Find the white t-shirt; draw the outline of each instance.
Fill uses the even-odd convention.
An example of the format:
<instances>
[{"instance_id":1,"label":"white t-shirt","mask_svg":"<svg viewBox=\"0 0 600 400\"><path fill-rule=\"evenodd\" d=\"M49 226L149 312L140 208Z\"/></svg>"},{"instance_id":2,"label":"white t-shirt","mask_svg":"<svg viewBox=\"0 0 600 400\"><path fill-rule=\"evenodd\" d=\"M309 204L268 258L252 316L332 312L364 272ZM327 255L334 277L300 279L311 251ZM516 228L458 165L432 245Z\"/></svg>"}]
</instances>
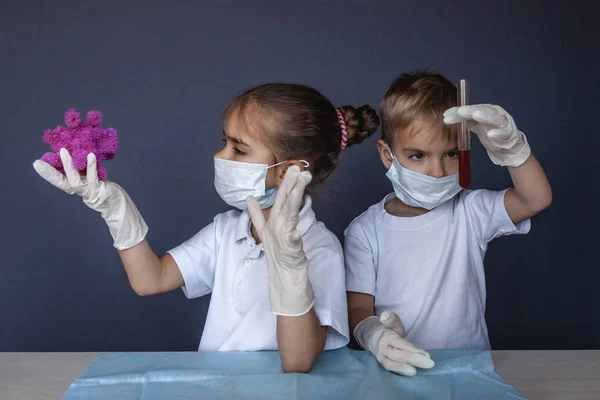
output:
<instances>
[{"instance_id":1,"label":"white t-shirt","mask_svg":"<svg viewBox=\"0 0 600 400\"><path fill-rule=\"evenodd\" d=\"M189 299L212 293L208 313L198 351L248 351L277 350L276 329L276 316L270 312L267 265L262 243L257 245L250 232L251 221L247 211L233 210L216 216L213 222L187 241L168 252L175 260L186 284L182 289ZM348 343L349 335L344 277L343 251L337 238L320 222L316 220L310 197L306 196L299 218L298 229L303 237L303 246L309 262L309 278L316 298L314 309L321 325L328 327L325 350L340 348Z\"/></svg>"},{"instance_id":2,"label":"white t-shirt","mask_svg":"<svg viewBox=\"0 0 600 400\"><path fill-rule=\"evenodd\" d=\"M530 230L530 219L516 226L511 222L504 205L504 191L474 190L464 190L454 198L423 215L412 217L395 217L385 211L384 205L395 197L393 193L355 219L345 232L346 289L350 291L369 294L375 296L375 311L378 316L385 310L390 310L399 315L406 329L406 339L425 349L450 348L462 348L491 349L485 319L486 293L483 261L489 241L504 235L525 234Z\"/></svg>"}]
</instances>

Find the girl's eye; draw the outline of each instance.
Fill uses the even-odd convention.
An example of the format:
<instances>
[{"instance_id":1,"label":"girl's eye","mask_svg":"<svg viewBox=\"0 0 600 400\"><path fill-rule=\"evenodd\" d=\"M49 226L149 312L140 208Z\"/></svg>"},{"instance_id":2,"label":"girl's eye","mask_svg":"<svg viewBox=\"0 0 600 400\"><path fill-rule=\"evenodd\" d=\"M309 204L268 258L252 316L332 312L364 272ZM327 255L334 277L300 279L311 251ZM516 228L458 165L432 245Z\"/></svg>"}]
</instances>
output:
<instances>
[{"instance_id":1,"label":"girl's eye","mask_svg":"<svg viewBox=\"0 0 600 400\"><path fill-rule=\"evenodd\" d=\"M446 156L449 158L456 158L458 156L458 152L456 151L453 151L449 152Z\"/></svg>"},{"instance_id":2,"label":"girl's eye","mask_svg":"<svg viewBox=\"0 0 600 400\"><path fill-rule=\"evenodd\" d=\"M418 161L423 159L424 157L425 156L421 153L414 153L416 154L411 154L409 157L409 159Z\"/></svg>"},{"instance_id":3,"label":"girl's eye","mask_svg":"<svg viewBox=\"0 0 600 400\"><path fill-rule=\"evenodd\" d=\"M236 147L232 147L235 153L239 155L242 155L247 154L244 151ZM224 142L224 147L226 147L228 143L228 140L226 138L222 138L223 144Z\"/></svg>"}]
</instances>

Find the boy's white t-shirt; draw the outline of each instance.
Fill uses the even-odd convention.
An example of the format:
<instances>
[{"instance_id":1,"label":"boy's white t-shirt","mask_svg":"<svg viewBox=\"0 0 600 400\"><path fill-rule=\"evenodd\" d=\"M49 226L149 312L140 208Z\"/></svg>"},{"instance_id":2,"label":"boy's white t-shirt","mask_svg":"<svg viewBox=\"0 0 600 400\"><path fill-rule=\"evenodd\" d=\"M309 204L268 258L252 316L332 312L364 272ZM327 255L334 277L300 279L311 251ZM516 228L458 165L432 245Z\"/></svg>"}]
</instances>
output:
<instances>
[{"instance_id":1,"label":"boy's white t-shirt","mask_svg":"<svg viewBox=\"0 0 600 400\"><path fill-rule=\"evenodd\" d=\"M277 350L276 327L276 315L271 313L268 290L268 271L262 243L257 245L250 232L251 221L247 211L232 210L216 216L213 222L187 241L168 252L175 260L186 284L181 288L189 299L212 293L209 308L198 351L248 351ZM316 220L310 197L306 196L299 217L298 229L303 236L303 246L309 262L309 278L316 298L314 308L321 325L328 327L325 350L334 349L345 346L349 340L343 257L342 248L337 238L320 222Z\"/></svg>"},{"instance_id":2,"label":"boy's white t-shirt","mask_svg":"<svg viewBox=\"0 0 600 400\"><path fill-rule=\"evenodd\" d=\"M375 297L375 312L379 317L384 310L390 310L399 315L406 329L406 339L423 349L452 348L462 348L491 349L485 320L486 290L483 261L489 241L504 235L524 234L530 231L530 219L514 226L504 206L505 191L475 190L464 190L454 198L423 215L412 217L395 217L385 211L384 205L396 196L392 193L355 219L346 230L344 247L346 270L346 287L348 291L370 294Z\"/></svg>"}]
</instances>

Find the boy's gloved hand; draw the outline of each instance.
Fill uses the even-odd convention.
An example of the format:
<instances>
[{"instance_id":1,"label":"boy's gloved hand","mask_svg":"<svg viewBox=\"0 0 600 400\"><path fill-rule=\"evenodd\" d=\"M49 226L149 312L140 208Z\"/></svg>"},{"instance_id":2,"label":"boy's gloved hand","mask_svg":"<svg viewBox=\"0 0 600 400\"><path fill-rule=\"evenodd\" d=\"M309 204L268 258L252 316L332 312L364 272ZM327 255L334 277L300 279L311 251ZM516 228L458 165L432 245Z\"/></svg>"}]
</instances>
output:
<instances>
[{"instance_id":1,"label":"boy's gloved hand","mask_svg":"<svg viewBox=\"0 0 600 400\"><path fill-rule=\"evenodd\" d=\"M416 375L417 371L415 367L427 369L432 368L435 364L427 352L416 347L411 343L403 338L405 331L404 327L398 315L390 311L384 311L380 318L373 316L366 318L357 325L354 331L354 336L361 346L372 353L383 367L389 371L399 374L408 376L412 376Z\"/></svg>"},{"instance_id":2,"label":"boy's gloved hand","mask_svg":"<svg viewBox=\"0 0 600 400\"><path fill-rule=\"evenodd\" d=\"M469 105L458 107L453 107L445 111L443 115L445 124L453 124L466 122L469 129L477 134L482 144L487 150L489 156L493 163L503 166L517 167L524 163L531 154L531 150L524 133L518 130L512 117L500 106L487 104Z\"/></svg>"},{"instance_id":3,"label":"boy's gloved hand","mask_svg":"<svg viewBox=\"0 0 600 400\"><path fill-rule=\"evenodd\" d=\"M36 160L33 165L36 172L48 182L69 194L76 194L82 197L85 204L92 209L101 213L102 218L106 221L113 239L115 248L122 250L132 247L143 241L148 231L148 227L128 194L116 183L98 180L96 156L92 153L87 155L87 169L86 176L82 177L73 165L69 152L64 148L60 150L60 155L65 171L64 175L44 161Z\"/></svg>"},{"instance_id":4,"label":"boy's gloved hand","mask_svg":"<svg viewBox=\"0 0 600 400\"><path fill-rule=\"evenodd\" d=\"M280 186L267 222L258 202L251 196L247 198L248 212L262 242L267 259L271 312L278 315L289 316L298 316L308 313L314 304L315 298L311 284L308 278L308 261L304 251L302 237L297 228L299 220L299 214L306 186L310 183L312 176L308 171L300 172L298 165L289 167Z\"/></svg>"}]
</instances>

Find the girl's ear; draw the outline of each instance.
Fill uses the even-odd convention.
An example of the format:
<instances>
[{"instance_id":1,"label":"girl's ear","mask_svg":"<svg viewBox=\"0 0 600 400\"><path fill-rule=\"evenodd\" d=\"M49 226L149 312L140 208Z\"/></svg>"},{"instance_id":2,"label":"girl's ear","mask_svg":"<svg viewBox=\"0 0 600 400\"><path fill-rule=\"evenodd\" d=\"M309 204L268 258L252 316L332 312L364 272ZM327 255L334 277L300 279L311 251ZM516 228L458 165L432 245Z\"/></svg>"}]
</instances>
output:
<instances>
[{"instance_id":1,"label":"girl's ear","mask_svg":"<svg viewBox=\"0 0 600 400\"><path fill-rule=\"evenodd\" d=\"M305 162L302 162L298 160L290 160L278 167L277 176L277 185L278 187L281 183L283 179L288 168L292 166L293 165L297 165L300 169L301 172L307 169L306 165L305 167Z\"/></svg>"}]
</instances>

